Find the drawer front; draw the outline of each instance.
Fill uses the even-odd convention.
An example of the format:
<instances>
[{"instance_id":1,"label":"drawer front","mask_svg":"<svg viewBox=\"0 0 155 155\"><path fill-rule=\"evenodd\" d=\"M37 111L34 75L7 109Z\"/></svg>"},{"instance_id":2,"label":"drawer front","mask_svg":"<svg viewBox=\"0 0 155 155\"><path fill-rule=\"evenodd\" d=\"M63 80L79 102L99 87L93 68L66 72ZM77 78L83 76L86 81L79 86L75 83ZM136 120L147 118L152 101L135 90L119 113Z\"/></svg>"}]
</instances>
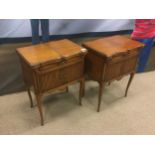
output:
<instances>
[{"instance_id":1,"label":"drawer front","mask_svg":"<svg viewBox=\"0 0 155 155\"><path fill-rule=\"evenodd\" d=\"M111 57L111 61L110 59L108 63L111 64L120 63L122 61L127 61L131 58L136 57L138 56L139 52L138 50L134 50L132 51L131 51L125 54L119 55L121 56L116 56L112 58Z\"/></svg>"},{"instance_id":2,"label":"drawer front","mask_svg":"<svg viewBox=\"0 0 155 155\"><path fill-rule=\"evenodd\" d=\"M49 69L44 72L43 71L41 75L40 73L39 79L40 91L43 92L60 86L76 80L77 80L83 76L84 76L84 59L77 59L79 60L74 62L72 61L68 61L63 64L62 64L54 69L54 70Z\"/></svg>"},{"instance_id":3,"label":"drawer front","mask_svg":"<svg viewBox=\"0 0 155 155\"><path fill-rule=\"evenodd\" d=\"M83 56L80 56L67 60L62 61L64 60L60 61L62 62L53 63L55 64L51 63L47 64L43 64L39 67L38 71L41 73L42 71L42 73L49 72L51 70L55 70L57 68L61 67L65 65L69 65L73 63L75 63L79 61L82 61L80 60L85 58Z\"/></svg>"},{"instance_id":4,"label":"drawer front","mask_svg":"<svg viewBox=\"0 0 155 155\"><path fill-rule=\"evenodd\" d=\"M126 55L121 56L113 58L112 60L107 63L106 73L105 74L105 79L104 77L105 81L107 81L112 80L124 75L130 73L135 70L138 57L138 51L133 51L133 52Z\"/></svg>"}]
</instances>

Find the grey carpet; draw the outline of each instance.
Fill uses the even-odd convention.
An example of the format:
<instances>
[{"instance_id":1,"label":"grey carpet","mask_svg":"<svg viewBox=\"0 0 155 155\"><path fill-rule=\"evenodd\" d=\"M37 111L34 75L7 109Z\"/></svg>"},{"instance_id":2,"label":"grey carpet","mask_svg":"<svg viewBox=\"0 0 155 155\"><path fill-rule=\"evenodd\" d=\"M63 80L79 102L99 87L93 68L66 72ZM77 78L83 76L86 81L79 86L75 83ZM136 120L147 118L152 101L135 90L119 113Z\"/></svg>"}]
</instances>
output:
<instances>
[{"instance_id":1,"label":"grey carpet","mask_svg":"<svg viewBox=\"0 0 155 155\"><path fill-rule=\"evenodd\" d=\"M96 111L97 105L98 87L97 83L92 81L86 82L86 93L81 106L78 105L78 85L74 85L69 88L69 93L62 93L50 95L44 97L44 102L43 106L44 110L45 126L40 126L40 119L37 107L30 108L29 103L29 99L26 92L23 92L9 95L1 96L0 99L0 134L155 134L155 87L154 83L155 71L141 74L137 74L134 79L129 91L128 97L124 99L124 93L128 79L128 77L123 78L121 81L117 81L113 82L110 86L106 86L103 93L103 98L101 106L101 110L98 114Z\"/></svg>"}]
</instances>

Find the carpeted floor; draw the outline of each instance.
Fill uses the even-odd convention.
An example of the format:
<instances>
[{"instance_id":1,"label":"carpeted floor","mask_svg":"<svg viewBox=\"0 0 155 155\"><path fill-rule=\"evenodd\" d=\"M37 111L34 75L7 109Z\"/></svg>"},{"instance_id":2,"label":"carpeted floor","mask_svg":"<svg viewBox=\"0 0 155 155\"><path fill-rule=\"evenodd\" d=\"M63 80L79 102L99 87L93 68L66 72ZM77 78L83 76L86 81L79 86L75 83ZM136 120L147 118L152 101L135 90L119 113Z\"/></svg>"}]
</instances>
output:
<instances>
[{"instance_id":1,"label":"carpeted floor","mask_svg":"<svg viewBox=\"0 0 155 155\"><path fill-rule=\"evenodd\" d=\"M81 107L78 104L78 85L71 86L69 89L69 93L58 93L60 94L46 96L44 99L44 109L45 125L40 127L40 119L37 107L30 108L29 103L29 99L26 92L25 92L3 96L0 96L0 134L155 134L155 87L154 83L155 71L141 74L137 74L134 79L129 91L128 97L124 99L124 92L127 83L128 77L126 77L120 81L113 82L110 86L106 86L103 97L100 114L96 112L97 104L98 86L96 82L90 81L86 82L86 93Z\"/></svg>"}]
</instances>

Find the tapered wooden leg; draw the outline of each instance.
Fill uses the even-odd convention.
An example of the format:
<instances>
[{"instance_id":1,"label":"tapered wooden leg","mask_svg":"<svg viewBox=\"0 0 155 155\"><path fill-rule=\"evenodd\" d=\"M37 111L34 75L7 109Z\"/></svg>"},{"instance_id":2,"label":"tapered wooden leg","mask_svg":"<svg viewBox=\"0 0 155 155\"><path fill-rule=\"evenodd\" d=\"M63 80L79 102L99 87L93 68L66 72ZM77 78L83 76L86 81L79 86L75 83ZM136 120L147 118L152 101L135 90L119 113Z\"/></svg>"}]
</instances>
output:
<instances>
[{"instance_id":1,"label":"tapered wooden leg","mask_svg":"<svg viewBox=\"0 0 155 155\"><path fill-rule=\"evenodd\" d=\"M79 105L82 105L82 98L84 95L84 80L83 78L80 82L79 96Z\"/></svg>"},{"instance_id":2,"label":"tapered wooden leg","mask_svg":"<svg viewBox=\"0 0 155 155\"><path fill-rule=\"evenodd\" d=\"M103 90L104 84L105 83L101 82L99 84L99 92L98 103L97 112L101 111L100 110L100 107L101 103Z\"/></svg>"},{"instance_id":3,"label":"tapered wooden leg","mask_svg":"<svg viewBox=\"0 0 155 155\"><path fill-rule=\"evenodd\" d=\"M66 89L66 92L70 92L69 91L68 85L65 89Z\"/></svg>"},{"instance_id":4,"label":"tapered wooden leg","mask_svg":"<svg viewBox=\"0 0 155 155\"><path fill-rule=\"evenodd\" d=\"M82 81L82 89L81 92L82 90L81 94L83 98L85 95L85 77Z\"/></svg>"},{"instance_id":5,"label":"tapered wooden leg","mask_svg":"<svg viewBox=\"0 0 155 155\"><path fill-rule=\"evenodd\" d=\"M41 98L42 100L42 95L38 95L36 94L37 105L39 110L41 121L41 125L44 125L43 113L42 109L42 105Z\"/></svg>"},{"instance_id":6,"label":"tapered wooden leg","mask_svg":"<svg viewBox=\"0 0 155 155\"><path fill-rule=\"evenodd\" d=\"M34 107L32 97L31 95L30 88L27 88L28 95L30 100L30 106L32 109L33 105Z\"/></svg>"},{"instance_id":7,"label":"tapered wooden leg","mask_svg":"<svg viewBox=\"0 0 155 155\"><path fill-rule=\"evenodd\" d=\"M127 97L128 91L129 88L134 76L134 73L131 73L130 76L126 89L125 93L125 97Z\"/></svg>"}]
</instances>

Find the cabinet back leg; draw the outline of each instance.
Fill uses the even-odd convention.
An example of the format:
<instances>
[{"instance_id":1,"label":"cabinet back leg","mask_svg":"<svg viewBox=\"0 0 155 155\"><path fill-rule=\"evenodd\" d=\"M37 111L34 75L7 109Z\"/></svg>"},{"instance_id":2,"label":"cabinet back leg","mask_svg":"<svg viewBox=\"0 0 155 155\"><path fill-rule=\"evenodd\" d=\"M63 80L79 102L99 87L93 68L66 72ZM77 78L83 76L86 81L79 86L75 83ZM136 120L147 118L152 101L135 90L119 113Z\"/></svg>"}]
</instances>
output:
<instances>
[{"instance_id":1,"label":"cabinet back leg","mask_svg":"<svg viewBox=\"0 0 155 155\"><path fill-rule=\"evenodd\" d=\"M130 76L126 89L125 93L125 97L127 97L128 91L129 88L133 79L135 73L131 73Z\"/></svg>"},{"instance_id":2,"label":"cabinet back leg","mask_svg":"<svg viewBox=\"0 0 155 155\"><path fill-rule=\"evenodd\" d=\"M33 102L32 96L30 90L30 88L27 88L28 95L30 100L30 106L31 108L34 107Z\"/></svg>"},{"instance_id":3,"label":"cabinet back leg","mask_svg":"<svg viewBox=\"0 0 155 155\"><path fill-rule=\"evenodd\" d=\"M79 96L79 105L82 105L82 98L84 95L84 84L85 80L83 78L80 82Z\"/></svg>"},{"instance_id":4,"label":"cabinet back leg","mask_svg":"<svg viewBox=\"0 0 155 155\"><path fill-rule=\"evenodd\" d=\"M98 103L97 112L101 111L100 110L100 108L102 97L103 89L104 85L103 82L100 82L99 85L99 90Z\"/></svg>"}]
</instances>

